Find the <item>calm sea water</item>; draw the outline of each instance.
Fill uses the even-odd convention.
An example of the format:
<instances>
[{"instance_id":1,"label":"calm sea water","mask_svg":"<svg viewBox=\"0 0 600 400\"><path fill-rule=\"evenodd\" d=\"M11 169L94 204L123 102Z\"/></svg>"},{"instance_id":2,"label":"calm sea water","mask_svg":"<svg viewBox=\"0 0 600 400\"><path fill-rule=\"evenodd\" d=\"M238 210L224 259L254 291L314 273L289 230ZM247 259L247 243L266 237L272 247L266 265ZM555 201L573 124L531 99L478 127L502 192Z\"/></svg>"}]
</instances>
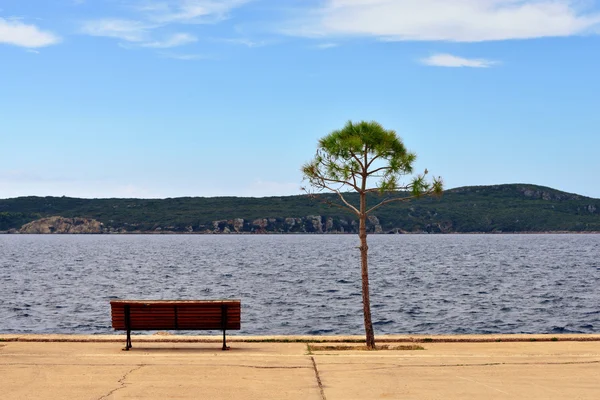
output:
<instances>
[{"instance_id":1,"label":"calm sea water","mask_svg":"<svg viewBox=\"0 0 600 400\"><path fill-rule=\"evenodd\" d=\"M358 237L353 235L0 235L0 333L111 333L109 300L118 298L143 299L204 299L237 298L242 300L242 334L363 334ZM376 333L600 333L600 235L370 235L369 239L372 310Z\"/></svg>"}]
</instances>

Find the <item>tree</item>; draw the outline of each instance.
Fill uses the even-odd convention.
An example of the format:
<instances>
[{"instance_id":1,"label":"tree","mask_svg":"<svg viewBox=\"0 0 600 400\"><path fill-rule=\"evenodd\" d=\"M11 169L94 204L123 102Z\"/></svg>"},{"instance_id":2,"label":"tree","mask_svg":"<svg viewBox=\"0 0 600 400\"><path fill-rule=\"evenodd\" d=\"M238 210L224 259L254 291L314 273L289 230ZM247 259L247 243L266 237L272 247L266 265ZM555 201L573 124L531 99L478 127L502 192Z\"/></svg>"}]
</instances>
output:
<instances>
[{"instance_id":1,"label":"tree","mask_svg":"<svg viewBox=\"0 0 600 400\"><path fill-rule=\"evenodd\" d=\"M362 121L356 124L349 120L342 129L334 131L319 140L319 145L314 159L302 167L304 178L317 191L327 190L337 194L340 202L328 202L332 205L349 210L358 217L360 245L363 312L367 349L375 349L375 341L371 315L369 291L367 231L366 226L367 216L380 207L391 202L406 201L426 195L441 195L443 188L441 177L434 178L430 184L426 181L427 169L423 174L415 176L407 183L401 183L402 177L413 173L413 164L417 156L406 149L402 141L393 130L386 130L379 123ZM352 205L346 198L343 191L350 189L359 193L359 205ZM378 194L385 197L373 205L368 203L368 194ZM315 197L314 192L308 192Z\"/></svg>"}]
</instances>

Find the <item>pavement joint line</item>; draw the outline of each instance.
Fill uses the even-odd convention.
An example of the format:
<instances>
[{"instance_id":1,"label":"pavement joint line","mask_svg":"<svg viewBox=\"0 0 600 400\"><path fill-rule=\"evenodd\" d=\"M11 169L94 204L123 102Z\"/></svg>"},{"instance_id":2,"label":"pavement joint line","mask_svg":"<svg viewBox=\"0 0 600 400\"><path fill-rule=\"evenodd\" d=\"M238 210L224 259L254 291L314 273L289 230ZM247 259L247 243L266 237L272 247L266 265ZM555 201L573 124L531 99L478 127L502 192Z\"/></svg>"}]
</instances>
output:
<instances>
[{"instance_id":1,"label":"pavement joint line","mask_svg":"<svg viewBox=\"0 0 600 400\"><path fill-rule=\"evenodd\" d=\"M100 400L106 399L113 394L119 390L123 389L127 386L125 381L130 374L140 369L146 365L144 364L140 364L126 372L117 382L120 386L110 391L105 395L104 395L97 399Z\"/></svg>"},{"instance_id":2,"label":"pavement joint line","mask_svg":"<svg viewBox=\"0 0 600 400\"><path fill-rule=\"evenodd\" d=\"M242 364L222 364L200 363L196 363L188 365L194 368L203 367L237 367L241 368L264 369L313 369L309 366L262 366ZM40 362L32 363L21 362L1 363L0 361L0 366L18 366L16 365L25 366L29 365L44 366L68 366L75 365L72 363L38 363ZM76 365L82 365L94 367L119 366L126 366L131 364L118 364L88 363L81 363ZM139 366L151 367L149 366L174 366L181 367L181 363L144 363Z\"/></svg>"},{"instance_id":3,"label":"pavement joint line","mask_svg":"<svg viewBox=\"0 0 600 400\"><path fill-rule=\"evenodd\" d=\"M316 362L313 356L309 357L311 359L316 378L320 392L321 398L321 400L326 400L326 395L325 397L324 389L320 376L316 363Z\"/></svg>"}]
</instances>

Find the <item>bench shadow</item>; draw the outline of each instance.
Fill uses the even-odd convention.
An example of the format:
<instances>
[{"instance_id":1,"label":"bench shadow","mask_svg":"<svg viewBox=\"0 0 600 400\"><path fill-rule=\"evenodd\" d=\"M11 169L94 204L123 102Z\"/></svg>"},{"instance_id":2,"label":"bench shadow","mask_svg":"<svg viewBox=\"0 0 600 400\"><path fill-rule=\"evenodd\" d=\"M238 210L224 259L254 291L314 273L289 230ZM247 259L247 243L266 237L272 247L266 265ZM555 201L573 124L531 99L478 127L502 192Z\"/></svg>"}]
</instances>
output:
<instances>
[{"instance_id":1,"label":"bench shadow","mask_svg":"<svg viewBox=\"0 0 600 400\"><path fill-rule=\"evenodd\" d=\"M231 346L229 350L222 350L221 347L193 347L173 346L165 347L139 346L139 345L134 347L127 351L122 351L125 353L137 353L141 352L150 353L161 353L174 352L182 354L185 353L213 353L217 352L225 354L236 353L244 353L248 352L255 351L255 349L243 348L239 347Z\"/></svg>"}]
</instances>

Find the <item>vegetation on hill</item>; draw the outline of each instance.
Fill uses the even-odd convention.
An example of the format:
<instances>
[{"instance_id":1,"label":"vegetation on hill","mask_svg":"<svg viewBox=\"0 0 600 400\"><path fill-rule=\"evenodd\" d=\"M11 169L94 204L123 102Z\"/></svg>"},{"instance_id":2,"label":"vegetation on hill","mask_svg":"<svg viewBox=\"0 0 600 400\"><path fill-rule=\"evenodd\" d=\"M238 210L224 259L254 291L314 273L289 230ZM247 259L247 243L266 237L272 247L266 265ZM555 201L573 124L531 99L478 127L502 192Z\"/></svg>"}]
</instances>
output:
<instances>
[{"instance_id":1,"label":"vegetation on hill","mask_svg":"<svg viewBox=\"0 0 600 400\"><path fill-rule=\"evenodd\" d=\"M23 197L0 200L0 231L19 230L24 224L41 218L54 216L87 218L97 220L104 224L105 231L128 232L170 231L175 232L269 232L357 232L357 221L353 215L339 208L324 204L305 195L261 198L221 197L206 198L191 197L160 199L87 199L63 197ZM545 187L525 184L509 184L505 185L466 187L447 190L441 198L424 198L408 203L394 203L377 210L369 225L370 231L387 232L493 232L600 231L600 200L563 192ZM336 194L322 194L323 198L338 202ZM382 199L375 194L369 199L372 205ZM354 202L356 193L348 193L347 197Z\"/></svg>"}]
</instances>

